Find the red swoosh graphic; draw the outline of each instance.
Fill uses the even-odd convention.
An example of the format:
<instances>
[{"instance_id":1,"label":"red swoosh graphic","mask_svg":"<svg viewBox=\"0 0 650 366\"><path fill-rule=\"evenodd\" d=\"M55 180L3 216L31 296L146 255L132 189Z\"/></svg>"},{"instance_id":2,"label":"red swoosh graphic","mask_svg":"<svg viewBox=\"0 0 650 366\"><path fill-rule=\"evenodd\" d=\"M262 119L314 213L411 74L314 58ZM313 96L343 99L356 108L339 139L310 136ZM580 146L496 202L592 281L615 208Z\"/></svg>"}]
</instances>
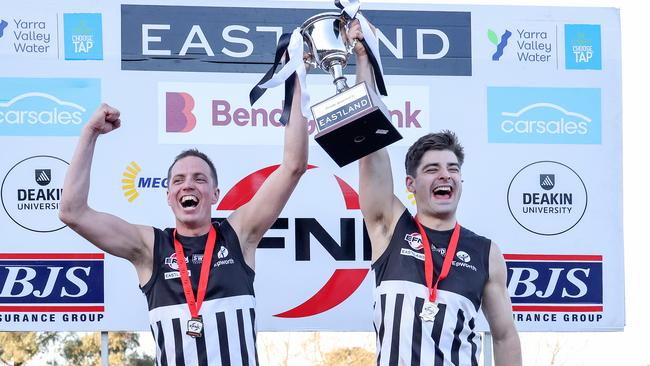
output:
<instances>
[{"instance_id":1,"label":"red swoosh graphic","mask_svg":"<svg viewBox=\"0 0 650 366\"><path fill-rule=\"evenodd\" d=\"M361 284L368 273L369 269L337 269L326 283L318 292L305 302L289 310L279 314L274 315L275 317L286 318L298 318L316 315L329 310L336 306L348 298L353 293L354 293Z\"/></svg>"},{"instance_id":2,"label":"red swoosh graphic","mask_svg":"<svg viewBox=\"0 0 650 366\"><path fill-rule=\"evenodd\" d=\"M349 210L360 209L359 201L359 197L356 191L348 184L342 179L335 175L335 177L338 183L345 200L346 208Z\"/></svg>"}]
</instances>

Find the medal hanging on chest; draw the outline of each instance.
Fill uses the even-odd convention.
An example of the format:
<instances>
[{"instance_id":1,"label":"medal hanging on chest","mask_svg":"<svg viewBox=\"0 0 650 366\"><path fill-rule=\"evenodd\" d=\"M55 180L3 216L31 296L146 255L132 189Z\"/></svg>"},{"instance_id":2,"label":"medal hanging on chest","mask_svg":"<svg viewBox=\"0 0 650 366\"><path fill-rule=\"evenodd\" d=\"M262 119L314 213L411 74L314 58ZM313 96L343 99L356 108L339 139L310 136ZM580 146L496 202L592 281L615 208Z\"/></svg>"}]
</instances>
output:
<instances>
[{"instance_id":1,"label":"medal hanging on chest","mask_svg":"<svg viewBox=\"0 0 650 366\"><path fill-rule=\"evenodd\" d=\"M425 256L425 280L429 293L429 297L423 305L422 311L419 315L423 322L433 322L439 311L437 296L437 291L438 285L442 280L446 278L449 272L459 239L460 225L456 223L444 258L440 274L434 284L433 282L434 272L434 266L432 253L430 244L423 227L416 216L415 220L420 232Z\"/></svg>"},{"instance_id":2,"label":"medal hanging on chest","mask_svg":"<svg viewBox=\"0 0 650 366\"><path fill-rule=\"evenodd\" d=\"M199 313L206 291L211 265L212 255L216 240L216 229L211 225L205 247L205 251L200 273L199 282L196 299L195 298L190 280L186 262L182 245L176 238L176 230L173 234L175 251L184 293L190 311L191 317L187 324L187 329L186 334L194 338L203 337L203 322L202 317Z\"/></svg>"}]
</instances>

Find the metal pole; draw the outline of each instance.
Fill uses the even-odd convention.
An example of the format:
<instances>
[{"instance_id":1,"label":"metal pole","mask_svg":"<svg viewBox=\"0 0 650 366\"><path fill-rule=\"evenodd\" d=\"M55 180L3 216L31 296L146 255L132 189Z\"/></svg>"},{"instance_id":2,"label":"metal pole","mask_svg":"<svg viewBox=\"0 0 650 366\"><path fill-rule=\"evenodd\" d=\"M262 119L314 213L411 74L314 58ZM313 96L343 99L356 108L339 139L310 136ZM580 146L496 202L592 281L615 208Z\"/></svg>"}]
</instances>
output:
<instances>
[{"instance_id":1,"label":"metal pole","mask_svg":"<svg viewBox=\"0 0 650 366\"><path fill-rule=\"evenodd\" d=\"M108 332L106 331L101 331L101 362L102 366L107 366L109 365L108 361L109 357L108 346Z\"/></svg>"},{"instance_id":2,"label":"metal pole","mask_svg":"<svg viewBox=\"0 0 650 366\"><path fill-rule=\"evenodd\" d=\"M484 335L483 343L484 351L484 366L492 366L493 364L492 340L492 337L490 332L485 332Z\"/></svg>"}]
</instances>

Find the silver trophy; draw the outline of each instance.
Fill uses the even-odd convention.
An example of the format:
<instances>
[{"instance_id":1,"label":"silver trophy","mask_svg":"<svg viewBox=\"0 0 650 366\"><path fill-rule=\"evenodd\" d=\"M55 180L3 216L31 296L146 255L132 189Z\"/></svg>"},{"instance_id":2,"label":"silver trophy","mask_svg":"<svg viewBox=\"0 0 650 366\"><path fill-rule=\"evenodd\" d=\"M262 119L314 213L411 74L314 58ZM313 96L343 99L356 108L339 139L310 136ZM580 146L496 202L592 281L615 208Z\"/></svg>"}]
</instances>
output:
<instances>
[{"instance_id":1,"label":"silver trophy","mask_svg":"<svg viewBox=\"0 0 650 366\"><path fill-rule=\"evenodd\" d=\"M305 21L300 28L301 33L310 53L310 59L306 61L328 73L333 77L337 94L310 107L318 129L315 139L338 165L342 167L390 144L403 138L390 121L389 111L372 88L368 88L364 81L350 88L343 73L356 42L348 40L347 30L351 21L346 15L333 12L327 12L315 15Z\"/></svg>"}]
</instances>

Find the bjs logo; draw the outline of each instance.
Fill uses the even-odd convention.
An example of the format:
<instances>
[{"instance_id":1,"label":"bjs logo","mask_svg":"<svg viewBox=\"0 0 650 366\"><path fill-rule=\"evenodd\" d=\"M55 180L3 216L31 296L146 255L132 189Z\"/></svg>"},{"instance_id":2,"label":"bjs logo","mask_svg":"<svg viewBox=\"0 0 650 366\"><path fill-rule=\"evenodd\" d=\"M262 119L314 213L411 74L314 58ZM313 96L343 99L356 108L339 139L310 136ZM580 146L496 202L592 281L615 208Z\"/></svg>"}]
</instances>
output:
<instances>
[{"instance_id":1,"label":"bjs logo","mask_svg":"<svg viewBox=\"0 0 650 366\"><path fill-rule=\"evenodd\" d=\"M104 304L104 288L103 284L104 274L104 254L12 254L0 254L0 304L60 304ZM29 311L29 306L25 306L22 310Z\"/></svg>"},{"instance_id":2,"label":"bjs logo","mask_svg":"<svg viewBox=\"0 0 650 366\"><path fill-rule=\"evenodd\" d=\"M576 306L587 305L580 311L602 311L603 297L603 291L602 256L596 255L533 255L505 254L508 271L508 289L515 311L567 311L569 306L574 312Z\"/></svg>"}]
</instances>

